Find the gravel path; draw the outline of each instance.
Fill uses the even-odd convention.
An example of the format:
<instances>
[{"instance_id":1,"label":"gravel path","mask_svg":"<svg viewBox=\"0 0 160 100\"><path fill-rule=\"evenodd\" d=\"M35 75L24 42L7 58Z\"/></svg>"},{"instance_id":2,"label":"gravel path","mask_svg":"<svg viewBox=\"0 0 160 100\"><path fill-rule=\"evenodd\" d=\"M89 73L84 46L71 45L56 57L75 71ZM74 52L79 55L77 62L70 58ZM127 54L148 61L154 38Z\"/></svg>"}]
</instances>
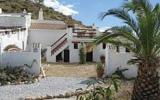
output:
<instances>
[{"instance_id":1,"label":"gravel path","mask_svg":"<svg viewBox=\"0 0 160 100\"><path fill-rule=\"evenodd\" d=\"M81 88L86 88L87 84L86 83L92 79L84 78L79 78L67 77L69 78L61 77L46 77L39 82L32 84L15 85L1 86L0 87L0 100L24 100L21 98L30 97L45 96L46 94L51 95L65 94L67 92L74 92L76 89Z\"/></svg>"}]
</instances>

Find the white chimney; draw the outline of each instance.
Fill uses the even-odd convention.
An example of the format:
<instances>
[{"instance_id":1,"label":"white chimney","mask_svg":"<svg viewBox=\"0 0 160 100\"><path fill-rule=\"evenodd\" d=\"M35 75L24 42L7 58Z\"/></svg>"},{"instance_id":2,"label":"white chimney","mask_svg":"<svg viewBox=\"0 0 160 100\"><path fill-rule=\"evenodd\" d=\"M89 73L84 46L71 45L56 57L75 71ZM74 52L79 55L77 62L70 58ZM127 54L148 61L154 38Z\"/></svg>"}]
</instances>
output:
<instances>
[{"instance_id":1,"label":"white chimney","mask_svg":"<svg viewBox=\"0 0 160 100\"><path fill-rule=\"evenodd\" d=\"M0 8L0 14L2 14L2 8Z\"/></svg>"},{"instance_id":2,"label":"white chimney","mask_svg":"<svg viewBox=\"0 0 160 100\"><path fill-rule=\"evenodd\" d=\"M27 13L26 9L24 9L23 12L25 15Z\"/></svg>"},{"instance_id":3,"label":"white chimney","mask_svg":"<svg viewBox=\"0 0 160 100\"><path fill-rule=\"evenodd\" d=\"M38 20L44 20L43 15L43 9L41 8L40 7L39 14Z\"/></svg>"}]
</instances>

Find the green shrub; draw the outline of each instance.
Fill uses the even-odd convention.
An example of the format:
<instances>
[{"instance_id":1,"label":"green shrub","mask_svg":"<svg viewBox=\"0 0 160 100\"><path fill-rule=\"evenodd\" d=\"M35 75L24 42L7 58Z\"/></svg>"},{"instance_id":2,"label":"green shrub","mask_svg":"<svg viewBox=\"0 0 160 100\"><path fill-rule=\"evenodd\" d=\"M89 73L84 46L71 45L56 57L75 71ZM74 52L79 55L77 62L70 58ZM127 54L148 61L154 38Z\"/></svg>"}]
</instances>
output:
<instances>
[{"instance_id":1,"label":"green shrub","mask_svg":"<svg viewBox=\"0 0 160 100\"><path fill-rule=\"evenodd\" d=\"M0 73L0 84L2 85L13 84L28 83L33 83L36 79L37 77L33 75L28 73L23 66L19 66L21 67L13 67L15 68L9 67L4 67L2 68L1 66Z\"/></svg>"},{"instance_id":2,"label":"green shrub","mask_svg":"<svg viewBox=\"0 0 160 100\"><path fill-rule=\"evenodd\" d=\"M85 64L86 62L86 57L85 48L83 43L82 42L79 50L79 54L80 64Z\"/></svg>"},{"instance_id":3,"label":"green shrub","mask_svg":"<svg viewBox=\"0 0 160 100\"><path fill-rule=\"evenodd\" d=\"M124 72L128 70L129 69L124 68L126 69L120 69L120 67L118 67L114 73L113 74L113 75L117 75L120 76L121 79L126 80L127 80L127 79L123 73Z\"/></svg>"},{"instance_id":4,"label":"green shrub","mask_svg":"<svg viewBox=\"0 0 160 100\"><path fill-rule=\"evenodd\" d=\"M102 63L97 63L96 66L96 70L100 70L105 68L104 67Z\"/></svg>"},{"instance_id":5,"label":"green shrub","mask_svg":"<svg viewBox=\"0 0 160 100\"><path fill-rule=\"evenodd\" d=\"M112 100L113 94L119 90L121 81L120 82L119 76L115 75L112 75L114 76L110 76L112 77L106 80L99 80L95 83L96 82L91 82L88 87L91 87L91 91L89 91L89 92L85 94L81 94L77 96L77 100Z\"/></svg>"}]
</instances>

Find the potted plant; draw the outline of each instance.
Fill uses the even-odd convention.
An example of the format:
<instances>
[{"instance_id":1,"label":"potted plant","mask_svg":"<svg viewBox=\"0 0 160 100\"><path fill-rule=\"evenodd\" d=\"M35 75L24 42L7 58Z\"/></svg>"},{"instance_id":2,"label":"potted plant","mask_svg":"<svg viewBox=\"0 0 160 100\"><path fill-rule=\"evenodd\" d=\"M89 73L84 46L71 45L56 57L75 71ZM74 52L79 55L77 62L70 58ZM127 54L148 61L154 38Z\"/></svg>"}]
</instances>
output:
<instances>
[{"instance_id":1,"label":"potted plant","mask_svg":"<svg viewBox=\"0 0 160 100\"><path fill-rule=\"evenodd\" d=\"M96 66L97 77L99 78L103 78L102 77L104 73L104 67L102 63L98 63Z\"/></svg>"}]
</instances>

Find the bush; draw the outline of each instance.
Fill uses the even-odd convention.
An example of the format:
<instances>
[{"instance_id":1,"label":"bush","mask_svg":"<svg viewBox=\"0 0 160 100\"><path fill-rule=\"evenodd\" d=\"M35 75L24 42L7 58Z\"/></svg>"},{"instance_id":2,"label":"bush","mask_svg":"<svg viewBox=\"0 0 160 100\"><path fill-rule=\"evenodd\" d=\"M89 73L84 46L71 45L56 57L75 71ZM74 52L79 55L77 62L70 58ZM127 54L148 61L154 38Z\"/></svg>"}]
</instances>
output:
<instances>
[{"instance_id":1,"label":"bush","mask_svg":"<svg viewBox=\"0 0 160 100\"><path fill-rule=\"evenodd\" d=\"M9 67L5 67L0 69L0 83L1 85L14 84L27 83L31 83L35 82L37 77L33 75L28 73L23 66L19 66L21 67L13 67L15 68Z\"/></svg>"},{"instance_id":2,"label":"bush","mask_svg":"<svg viewBox=\"0 0 160 100\"><path fill-rule=\"evenodd\" d=\"M89 91L89 92L85 94L81 94L77 96L77 100L112 100L113 94L119 90L121 81L120 81L118 76L117 75L113 75L112 77L106 80L99 80L95 83L96 82L91 82L88 87L91 87L91 91ZM98 85L98 86L95 85L99 84Z\"/></svg>"},{"instance_id":3,"label":"bush","mask_svg":"<svg viewBox=\"0 0 160 100\"><path fill-rule=\"evenodd\" d=\"M123 73L124 72L128 70L129 69L124 68L126 69L121 69L121 66L116 69L116 71L112 74L115 75L115 74L120 76L121 79L126 80L127 79Z\"/></svg>"},{"instance_id":4,"label":"bush","mask_svg":"<svg viewBox=\"0 0 160 100\"><path fill-rule=\"evenodd\" d=\"M85 49L83 44L81 44L81 46L79 50L79 52L80 64L85 64L86 62L86 56Z\"/></svg>"},{"instance_id":5,"label":"bush","mask_svg":"<svg viewBox=\"0 0 160 100\"><path fill-rule=\"evenodd\" d=\"M102 63L97 63L96 66L96 70L100 70L105 68L104 67Z\"/></svg>"},{"instance_id":6,"label":"bush","mask_svg":"<svg viewBox=\"0 0 160 100\"><path fill-rule=\"evenodd\" d=\"M98 78L102 78L104 73L104 65L102 63L98 63L97 65L96 63L96 68L97 76Z\"/></svg>"}]
</instances>

